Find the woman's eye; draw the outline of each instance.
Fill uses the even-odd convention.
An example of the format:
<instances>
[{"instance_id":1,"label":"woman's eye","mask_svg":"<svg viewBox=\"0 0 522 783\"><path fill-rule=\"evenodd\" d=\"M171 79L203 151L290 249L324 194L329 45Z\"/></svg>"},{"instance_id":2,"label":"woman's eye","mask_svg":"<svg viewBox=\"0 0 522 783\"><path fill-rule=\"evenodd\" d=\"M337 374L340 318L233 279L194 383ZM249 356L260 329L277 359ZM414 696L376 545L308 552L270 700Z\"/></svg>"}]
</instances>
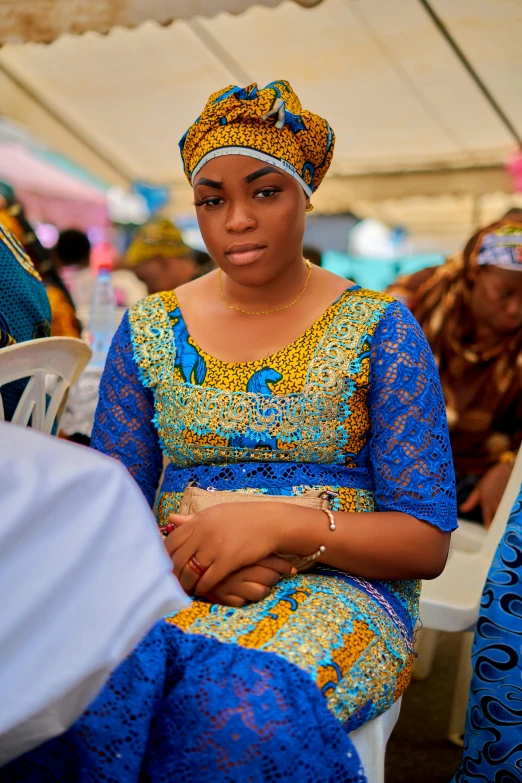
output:
<instances>
[{"instance_id":1,"label":"woman's eye","mask_svg":"<svg viewBox=\"0 0 522 783\"><path fill-rule=\"evenodd\" d=\"M276 193L280 192L280 188L271 187L267 188L264 188L256 193L255 196L257 198L264 199L269 198Z\"/></svg>"},{"instance_id":2,"label":"woman's eye","mask_svg":"<svg viewBox=\"0 0 522 783\"><path fill-rule=\"evenodd\" d=\"M195 200L193 203L196 208L207 207L211 208L219 206L224 200L220 197L210 197L206 199L199 200Z\"/></svg>"}]
</instances>

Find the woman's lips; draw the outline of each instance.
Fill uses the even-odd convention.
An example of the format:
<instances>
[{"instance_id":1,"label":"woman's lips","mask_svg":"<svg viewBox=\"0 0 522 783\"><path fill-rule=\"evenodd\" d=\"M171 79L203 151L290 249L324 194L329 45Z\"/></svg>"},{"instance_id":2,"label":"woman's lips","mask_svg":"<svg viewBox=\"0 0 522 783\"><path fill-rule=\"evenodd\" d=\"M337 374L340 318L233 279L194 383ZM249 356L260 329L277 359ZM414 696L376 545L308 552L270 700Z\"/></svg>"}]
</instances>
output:
<instances>
[{"instance_id":1,"label":"woman's lips","mask_svg":"<svg viewBox=\"0 0 522 783\"><path fill-rule=\"evenodd\" d=\"M242 245L233 245L225 254L228 260L233 264L237 266L246 265L250 264L258 260L266 248L263 246L259 246L251 244L246 244Z\"/></svg>"}]
</instances>

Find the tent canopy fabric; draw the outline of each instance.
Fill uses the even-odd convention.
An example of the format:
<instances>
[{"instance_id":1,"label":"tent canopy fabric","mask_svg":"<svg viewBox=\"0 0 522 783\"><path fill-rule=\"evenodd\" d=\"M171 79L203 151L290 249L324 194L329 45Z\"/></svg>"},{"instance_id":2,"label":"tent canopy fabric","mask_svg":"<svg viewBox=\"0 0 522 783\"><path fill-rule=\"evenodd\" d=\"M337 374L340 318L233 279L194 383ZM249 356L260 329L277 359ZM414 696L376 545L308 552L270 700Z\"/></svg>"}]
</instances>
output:
<instances>
[{"instance_id":1,"label":"tent canopy fabric","mask_svg":"<svg viewBox=\"0 0 522 783\"><path fill-rule=\"evenodd\" d=\"M175 22L166 28L150 21L133 30L114 29L107 35L63 36L53 44L5 45L0 53L0 90L5 87L4 111L39 131L50 145L55 133L62 150L113 183L128 183L139 179L171 187L175 212L190 210L191 192L183 176L176 142L200 111L210 93L228 84L267 83L278 78L289 79L305 106L327 117L338 135L332 170L314 198L318 211L367 214L420 231L431 225L461 236L491 212L489 204L508 204L514 187L504 164L517 148L513 136L443 36L419 0L401 0L400 9L388 0L326 0L311 8L275 0L235 16L224 14ZM522 103L518 96L522 79L522 3L506 0L430 0L431 5L518 132L522 134ZM208 0L213 9L226 7L227 3ZM197 1L179 4L198 8ZM247 3L236 0L236 11ZM152 10L162 2L146 4Z\"/></svg>"},{"instance_id":2,"label":"tent canopy fabric","mask_svg":"<svg viewBox=\"0 0 522 783\"><path fill-rule=\"evenodd\" d=\"M74 225L85 230L94 225L103 225L108 223L106 200L107 185L67 158L48 149L22 127L0 118L0 180L7 182L14 188L17 197L23 204L31 222L51 222L61 229Z\"/></svg>"},{"instance_id":3,"label":"tent canopy fabric","mask_svg":"<svg viewBox=\"0 0 522 783\"><path fill-rule=\"evenodd\" d=\"M283 0L0 0L0 45L10 42L38 42L49 43L65 33L80 34L89 31L106 33L115 26L133 28L152 18L161 24L168 24L179 19L187 19L197 16L209 17L223 11L239 15L254 3L271 7L278 5ZM312 7L322 0L293 0L303 6Z\"/></svg>"},{"instance_id":4,"label":"tent canopy fabric","mask_svg":"<svg viewBox=\"0 0 522 783\"><path fill-rule=\"evenodd\" d=\"M23 146L11 143L0 143L0 179L9 183L14 189L17 197L24 205L28 218L32 221L51 223L64 230L72 225L85 230L94 225L103 225L108 223L108 219L105 194L46 160L39 157Z\"/></svg>"}]
</instances>

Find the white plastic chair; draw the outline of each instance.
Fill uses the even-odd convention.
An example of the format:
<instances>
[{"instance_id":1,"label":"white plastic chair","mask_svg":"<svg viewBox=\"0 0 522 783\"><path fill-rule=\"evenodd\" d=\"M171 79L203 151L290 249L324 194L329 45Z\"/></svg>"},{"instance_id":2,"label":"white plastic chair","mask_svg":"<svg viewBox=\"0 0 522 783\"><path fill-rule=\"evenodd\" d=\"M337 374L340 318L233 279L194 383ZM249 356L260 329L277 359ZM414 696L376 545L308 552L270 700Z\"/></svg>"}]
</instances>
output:
<instances>
[{"instance_id":1,"label":"white plastic chair","mask_svg":"<svg viewBox=\"0 0 522 783\"><path fill-rule=\"evenodd\" d=\"M481 524L459 519L458 521L459 527L452 535L451 542L451 548L462 551L473 552L478 552L484 544L485 539L488 532L485 527Z\"/></svg>"},{"instance_id":2,"label":"white plastic chair","mask_svg":"<svg viewBox=\"0 0 522 783\"><path fill-rule=\"evenodd\" d=\"M370 721L354 731L350 735L359 755L367 778L368 783L384 783L385 777L385 755L387 743L398 720L401 706L402 696L392 707L379 717Z\"/></svg>"},{"instance_id":3,"label":"white plastic chair","mask_svg":"<svg viewBox=\"0 0 522 783\"><path fill-rule=\"evenodd\" d=\"M436 648L438 632L464 632L461 646L459 667L448 734L449 740L461 746L471 677L471 649L474 628L478 618L483 589L489 569L497 547L506 527L512 507L519 492L522 481L522 449L520 449L507 486L490 528L480 534L472 530L464 530L459 543L450 547L448 562L444 571L437 579L424 582L420 602L420 618L423 628L418 637L417 651L418 655L413 674L414 679L424 679L430 672Z\"/></svg>"},{"instance_id":4,"label":"white plastic chair","mask_svg":"<svg viewBox=\"0 0 522 783\"><path fill-rule=\"evenodd\" d=\"M52 432L55 422L58 426L64 409L68 390L76 381L87 364L91 355L91 349L82 341L74 338L60 337L50 337L19 343L0 350L0 421L5 419L4 409L1 391L4 385L20 379L29 379L10 422L22 426L28 426L47 434Z\"/></svg>"}]
</instances>

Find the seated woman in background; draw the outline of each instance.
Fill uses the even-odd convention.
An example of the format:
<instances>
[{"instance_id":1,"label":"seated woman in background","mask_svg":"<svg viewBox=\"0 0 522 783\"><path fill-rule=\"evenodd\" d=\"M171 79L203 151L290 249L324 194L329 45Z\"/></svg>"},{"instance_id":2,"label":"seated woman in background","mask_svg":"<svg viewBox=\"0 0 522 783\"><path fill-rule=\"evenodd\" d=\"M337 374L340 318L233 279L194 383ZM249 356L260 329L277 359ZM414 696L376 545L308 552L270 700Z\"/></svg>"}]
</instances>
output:
<instances>
[{"instance_id":1,"label":"seated woman in background","mask_svg":"<svg viewBox=\"0 0 522 783\"><path fill-rule=\"evenodd\" d=\"M18 343L43 337L49 337L51 328L51 312L45 288L41 279L32 262L15 236L3 226L9 222L6 216L2 217L2 207L0 207L0 349ZM5 419L10 421L26 385L25 379L4 385L0 390Z\"/></svg>"},{"instance_id":2,"label":"seated woman in background","mask_svg":"<svg viewBox=\"0 0 522 783\"><path fill-rule=\"evenodd\" d=\"M77 318L75 305L65 285L58 272L55 264L49 253L42 245L27 219L22 205L17 202L13 189L5 183L0 182L0 223L17 237L45 285L52 315L51 324L51 336L67 336L79 338L81 334L81 326Z\"/></svg>"},{"instance_id":3,"label":"seated woman in background","mask_svg":"<svg viewBox=\"0 0 522 783\"><path fill-rule=\"evenodd\" d=\"M413 652L412 633L418 616L419 578L435 578L443 569L456 516L453 469L444 408L436 367L420 328L406 308L389 297L365 290L304 260L302 249L306 211L332 160L335 135L326 121L303 108L288 83L280 80L263 89L230 87L215 94L180 143L185 171L193 188L199 226L206 245L219 269L175 290L150 296L130 309L115 336L102 381L92 445L126 465L153 505L165 455L169 461L157 507L158 521L182 585L197 600L167 622L186 631L187 644L196 634L215 638L221 647L252 650L252 672L269 657L275 670L289 663L309 674L302 698L310 704L323 700L348 732L388 709L409 683ZM188 487L214 490L197 495L208 507L180 516L181 497ZM287 553L299 571L284 578ZM241 493L241 503L217 492ZM276 724L279 706L270 701Z\"/></svg>"},{"instance_id":4,"label":"seated woman in background","mask_svg":"<svg viewBox=\"0 0 522 783\"><path fill-rule=\"evenodd\" d=\"M197 273L193 252L184 242L180 230L168 219L164 217L156 217L138 229L128 250L126 256L127 267L135 273L139 280L145 284L150 295L175 288L194 279Z\"/></svg>"},{"instance_id":5,"label":"seated woman in background","mask_svg":"<svg viewBox=\"0 0 522 783\"><path fill-rule=\"evenodd\" d=\"M400 279L387 291L404 302L419 322L435 356L444 394L457 482L457 497L462 515L490 525L508 481L522 438L522 218L509 214L478 232L470 239L461 255L448 259L445 264Z\"/></svg>"}]
</instances>

